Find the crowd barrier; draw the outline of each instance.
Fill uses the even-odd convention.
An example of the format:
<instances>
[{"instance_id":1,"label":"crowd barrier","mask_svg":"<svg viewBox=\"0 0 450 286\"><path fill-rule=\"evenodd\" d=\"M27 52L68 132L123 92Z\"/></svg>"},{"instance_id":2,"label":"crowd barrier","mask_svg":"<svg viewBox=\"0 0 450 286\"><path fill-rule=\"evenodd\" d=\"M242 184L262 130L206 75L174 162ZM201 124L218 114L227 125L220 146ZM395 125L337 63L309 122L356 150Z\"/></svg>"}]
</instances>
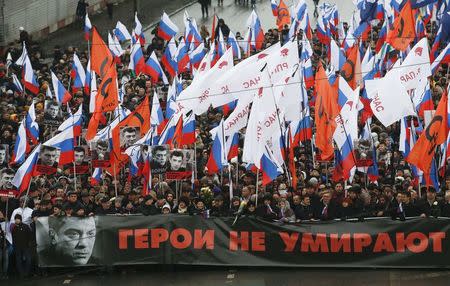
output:
<instances>
[{"instance_id":1,"label":"crowd barrier","mask_svg":"<svg viewBox=\"0 0 450 286\"><path fill-rule=\"evenodd\" d=\"M175 264L198 265L249 266L328 267L385 267L408 268L448 268L450 264L450 220L445 218L412 218L405 221L393 220L386 218L355 221L304 222L296 224L284 224L280 222L269 222L254 218L242 217L234 223L234 218L214 218L206 219L199 216L159 215L157 216L102 216L83 218L67 217L63 218L45 217L39 218L37 222L37 236L39 265L43 267L66 266L108 266L142 264Z\"/></svg>"}]
</instances>

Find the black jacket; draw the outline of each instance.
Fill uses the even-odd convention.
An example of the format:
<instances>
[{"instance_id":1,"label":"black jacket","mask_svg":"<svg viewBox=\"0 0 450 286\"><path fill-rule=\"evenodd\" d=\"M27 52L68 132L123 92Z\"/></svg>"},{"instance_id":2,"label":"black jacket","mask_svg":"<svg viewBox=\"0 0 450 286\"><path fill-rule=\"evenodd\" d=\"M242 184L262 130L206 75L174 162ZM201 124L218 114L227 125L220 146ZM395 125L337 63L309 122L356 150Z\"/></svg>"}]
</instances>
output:
<instances>
[{"instance_id":1,"label":"black jacket","mask_svg":"<svg viewBox=\"0 0 450 286\"><path fill-rule=\"evenodd\" d=\"M33 233L32 232L29 226L23 223L19 223L21 224L15 224L11 226L11 230L13 242L14 247L20 249L26 249L30 247L31 246L32 238Z\"/></svg>"},{"instance_id":2,"label":"black jacket","mask_svg":"<svg viewBox=\"0 0 450 286\"><path fill-rule=\"evenodd\" d=\"M155 205L151 204L152 205L146 205L144 202L139 208L139 212L140 212L144 215L148 216L149 215L156 215L161 213Z\"/></svg>"},{"instance_id":3,"label":"black jacket","mask_svg":"<svg viewBox=\"0 0 450 286\"><path fill-rule=\"evenodd\" d=\"M262 219L272 221L270 220L275 220L278 218L279 208L276 206L270 205L270 208L267 206L263 204L263 205L258 206L255 212L256 212L256 216L262 218Z\"/></svg>"}]
</instances>

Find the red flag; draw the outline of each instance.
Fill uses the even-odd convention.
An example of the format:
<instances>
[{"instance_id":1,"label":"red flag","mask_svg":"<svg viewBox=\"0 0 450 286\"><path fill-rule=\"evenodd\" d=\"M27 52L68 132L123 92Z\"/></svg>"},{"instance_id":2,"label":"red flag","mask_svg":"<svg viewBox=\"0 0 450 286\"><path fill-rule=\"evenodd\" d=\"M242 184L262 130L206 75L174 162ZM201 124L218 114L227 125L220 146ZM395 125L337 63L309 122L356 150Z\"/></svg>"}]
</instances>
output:
<instances>
[{"instance_id":1,"label":"red flag","mask_svg":"<svg viewBox=\"0 0 450 286\"><path fill-rule=\"evenodd\" d=\"M320 63L316 74L315 87L317 94L315 105L316 141L315 142L321 153L322 160L328 160L332 158L334 151L332 140L333 134L336 128L335 118L340 112L338 104L338 79L332 86L330 83L324 69Z\"/></svg>"},{"instance_id":2,"label":"red flag","mask_svg":"<svg viewBox=\"0 0 450 286\"><path fill-rule=\"evenodd\" d=\"M396 17L392 27L388 32L386 42L396 49L401 51L405 51L409 47L410 43L414 40L416 36L415 27L415 21L410 1L406 1L405 5L398 16Z\"/></svg>"},{"instance_id":3,"label":"red flag","mask_svg":"<svg viewBox=\"0 0 450 286\"><path fill-rule=\"evenodd\" d=\"M277 19L276 23L279 31L282 31L285 25L290 25L291 21L289 10L287 6L285 4L283 0L280 0L277 11L278 11L277 15Z\"/></svg>"},{"instance_id":4,"label":"red flag","mask_svg":"<svg viewBox=\"0 0 450 286\"><path fill-rule=\"evenodd\" d=\"M95 71L99 75L103 78L106 73L113 62L113 58L109 49L107 45L106 45L97 31L95 27L93 27L92 31L92 35L91 56L90 55L91 63L91 69Z\"/></svg>"},{"instance_id":5,"label":"red flag","mask_svg":"<svg viewBox=\"0 0 450 286\"><path fill-rule=\"evenodd\" d=\"M176 125L172 141L171 147L180 148L182 144L183 134L183 116L180 116L180 117Z\"/></svg>"},{"instance_id":6,"label":"red flag","mask_svg":"<svg viewBox=\"0 0 450 286\"><path fill-rule=\"evenodd\" d=\"M112 111L118 106L118 100L119 100L118 96L117 75L116 69L114 65L111 65L108 70L104 77L103 77L98 89L99 93L97 95L96 105L99 104L101 105L101 109L103 112ZM98 100L99 97L102 97L102 100Z\"/></svg>"},{"instance_id":7,"label":"red flag","mask_svg":"<svg viewBox=\"0 0 450 286\"><path fill-rule=\"evenodd\" d=\"M434 157L437 146L445 142L448 134L448 130L447 121L448 121L447 110L448 97L447 92L444 92L438 105L434 117L425 130L423 131L406 160L420 169L425 173L429 173L432 161Z\"/></svg>"},{"instance_id":8,"label":"red flag","mask_svg":"<svg viewBox=\"0 0 450 286\"><path fill-rule=\"evenodd\" d=\"M117 163L119 167L128 161L128 156L122 153L120 146L120 130L124 127L138 127L141 135L142 136L146 134L150 128L150 111L149 98L145 96L145 98L139 106L113 129L112 130L112 138L113 152L114 156L111 157L111 165ZM121 169L116 166L116 171ZM107 170L110 171L114 172L114 170Z\"/></svg>"},{"instance_id":9,"label":"red flag","mask_svg":"<svg viewBox=\"0 0 450 286\"><path fill-rule=\"evenodd\" d=\"M346 53L347 59L341 69L340 73L343 78L347 81L350 87L354 90L358 86L361 81L361 65L359 49L358 45L355 45L348 49Z\"/></svg>"}]
</instances>

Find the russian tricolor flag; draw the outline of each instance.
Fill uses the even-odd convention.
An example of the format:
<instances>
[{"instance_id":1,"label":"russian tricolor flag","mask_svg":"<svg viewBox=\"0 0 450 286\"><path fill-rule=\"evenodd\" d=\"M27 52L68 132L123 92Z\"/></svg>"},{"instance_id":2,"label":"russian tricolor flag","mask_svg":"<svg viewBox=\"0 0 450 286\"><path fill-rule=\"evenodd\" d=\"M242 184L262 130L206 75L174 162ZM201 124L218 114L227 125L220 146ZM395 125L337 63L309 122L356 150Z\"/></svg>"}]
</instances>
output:
<instances>
[{"instance_id":1,"label":"russian tricolor flag","mask_svg":"<svg viewBox=\"0 0 450 286\"><path fill-rule=\"evenodd\" d=\"M136 11L135 16L135 25L134 32L136 39L141 45L141 46L145 45L146 40L142 29L142 25L138 18L137 13Z\"/></svg>"},{"instance_id":2,"label":"russian tricolor flag","mask_svg":"<svg viewBox=\"0 0 450 286\"><path fill-rule=\"evenodd\" d=\"M186 45L189 47L193 46L194 48L198 46L199 44L203 42L203 40L198 30L198 28L195 19L190 17L189 16L186 10L185 11L184 15L185 33Z\"/></svg>"},{"instance_id":3,"label":"russian tricolor flag","mask_svg":"<svg viewBox=\"0 0 450 286\"><path fill-rule=\"evenodd\" d=\"M73 56L73 61L71 73L72 83L72 90L75 91L84 87L85 86L86 78L86 74L84 69L76 53L74 53Z\"/></svg>"},{"instance_id":4,"label":"russian tricolor flag","mask_svg":"<svg viewBox=\"0 0 450 286\"><path fill-rule=\"evenodd\" d=\"M188 53L188 47L185 42L184 38L182 38L177 48L176 54L175 55L177 62L177 70L178 74L180 74L184 72L189 71L189 65L190 59Z\"/></svg>"},{"instance_id":5,"label":"russian tricolor flag","mask_svg":"<svg viewBox=\"0 0 450 286\"><path fill-rule=\"evenodd\" d=\"M31 62L27 54L23 65L22 78L25 88L27 89L34 94L38 94L39 90L39 85L36 79L33 69L31 65Z\"/></svg>"},{"instance_id":6,"label":"russian tricolor flag","mask_svg":"<svg viewBox=\"0 0 450 286\"><path fill-rule=\"evenodd\" d=\"M178 65L175 57L177 50L177 48L176 43L174 38L172 38L167 44L162 57L161 62L165 69L173 79L177 73L178 69Z\"/></svg>"},{"instance_id":7,"label":"russian tricolor flag","mask_svg":"<svg viewBox=\"0 0 450 286\"><path fill-rule=\"evenodd\" d=\"M196 136L195 129L196 128L195 121L195 115L193 112L183 120L182 135L181 145L185 145L194 144L196 140Z\"/></svg>"},{"instance_id":8,"label":"russian tricolor flag","mask_svg":"<svg viewBox=\"0 0 450 286\"><path fill-rule=\"evenodd\" d=\"M65 104L69 101L70 101L72 97L71 94L70 94L59 80L52 70L51 74L52 78L52 82L56 98L57 102L60 104Z\"/></svg>"},{"instance_id":9,"label":"russian tricolor flag","mask_svg":"<svg viewBox=\"0 0 450 286\"><path fill-rule=\"evenodd\" d=\"M17 171L12 181L12 183L19 191L21 193L27 189L34 174L34 170L38 159L41 146L40 144L35 147L35 148L29 156Z\"/></svg>"},{"instance_id":10,"label":"russian tricolor flag","mask_svg":"<svg viewBox=\"0 0 450 286\"><path fill-rule=\"evenodd\" d=\"M256 10L253 10L248 20L247 21L247 26L249 26L251 30L251 47L255 49L256 50L261 50L264 42L264 33L262 29L261 23L255 11Z\"/></svg>"},{"instance_id":11,"label":"russian tricolor flag","mask_svg":"<svg viewBox=\"0 0 450 286\"><path fill-rule=\"evenodd\" d=\"M177 26L171 21L168 15L164 12L158 27L157 36L167 41L168 41L177 34L179 30Z\"/></svg>"},{"instance_id":12,"label":"russian tricolor flag","mask_svg":"<svg viewBox=\"0 0 450 286\"><path fill-rule=\"evenodd\" d=\"M312 67L311 59L307 59L309 60L304 61L302 66L304 79L305 85L306 88L309 89L314 86L315 80Z\"/></svg>"},{"instance_id":13,"label":"russian tricolor flag","mask_svg":"<svg viewBox=\"0 0 450 286\"><path fill-rule=\"evenodd\" d=\"M101 183L102 177L102 168L95 168L93 173L90 179L90 183L92 186L99 185Z\"/></svg>"},{"instance_id":14,"label":"russian tricolor flag","mask_svg":"<svg viewBox=\"0 0 450 286\"><path fill-rule=\"evenodd\" d=\"M274 158L272 153L266 145L262 158L261 156L261 162L262 182L263 186L264 186L275 180L278 176L279 175L283 173L281 166Z\"/></svg>"},{"instance_id":15,"label":"russian tricolor flag","mask_svg":"<svg viewBox=\"0 0 450 286\"><path fill-rule=\"evenodd\" d=\"M227 159L230 160L235 157L238 157L239 151L239 133L236 132L233 136L229 136L226 142L226 147L228 151L227 154Z\"/></svg>"},{"instance_id":16,"label":"russian tricolor flag","mask_svg":"<svg viewBox=\"0 0 450 286\"><path fill-rule=\"evenodd\" d=\"M271 0L271 8L273 16L276 17L278 16L278 5L277 0Z\"/></svg>"},{"instance_id":17,"label":"russian tricolor flag","mask_svg":"<svg viewBox=\"0 0 450 286\"><path fill-rule=\"evenodd\" d=\"M158 145L172 144L172 140L174 136L176 126L178 122L179 118L179 116L173 115L168 121L166 125L159 138Z\"/></svg>"},{"instance_id":18,"label":"russian tricolor flag","mask_svg":"<svg viewBox=\"0 0 450 286\"><path fill-rule=\"evenodd\" d=\"M150 121L151 126L155 127L160 125L164 120L163 112L161 108L158 96L155 90L152 100L151 116Z\"/></svg>"},{"instance_id":19,"label":"russian tricolor flag","mask_svg":"<svg viewBox=\"0 0 450 286\"><path fill-rule=\"evenodd\" d=\"M75 137L80 136L82 131L82 105L81 103L76 113L71 115L58 127L58 131L63 131L70 128L73 128L73 132Z\"/></svg>"},{"instance_id":20,"label":"russian tricolor flag","mask_svg":"<svg viewBox=\"0 0 450 286\"><path fill-rule=\"evenodd\" d=\"M167 119L171 118L176 111L177 109L176 103L176 99L183 89L182 82L177 78L179 77L175 77L173 81L171 86L169 86L168 94L167 97L166 112L165 116Z\"/></svg>"},{"instance_id":21,"label":"russian tricolor flag","mask_svg":"<svg viewBox=\"0 0 450 286\"><path fill-rule=\"evenodd\" d=\"M446 64L450 63L450 43L449 43L436 58L431 65L431 69L433 76L437 70L438 67L442 64Z\"/></svg>"},{"instance_id":22,"label":"russian tricolor flag","mask_svg":"<svg viewBox=\"0 0 450 286\"><path fill-rule=\"evenodd\" d=\"M201 43L198 47L193 50L189 55L190 59L190 62L193 67L197 69L199 66L201 62L207 53L203 43Z\"/></svg>"},{"instance_id":23,"label":"russian tricolor flag","mask_svg":"<svg viewBox=\"0 0 450 286\"><path fill-rule=\"evenodd\" d=\"M84 37L86 41L89 41L90 35L90 30L92 29L92 25L87 13L86 13L85 17L84 32Z\"/></svg>"},{"instance_id":24,"label":"russian tricolor flag","mask_svg":"<svg viewBox=\"0 0 450 286\"><path fill-rule=\"evenodd\" d=\"M352 169L356 166L355 159L353 153L353 143L350 136L348 135L342 146L336 146L339 148L335 150L335 168L333 174L333 180L338 181L342 179L346 180L350 178Z\"/></svg>"},{"instance_id":25,"label":"russian tricolor flag","mask_svg":"<svg viewBox=\"0 0 450 286\"><path fill-rule=\"evenodd\" d=\"M25 125L26 135L30 138L33 143L33 144L37 144L39 140L39 126L37 122L36 121L35 106L34 101L30 106L27 115L25 119Z\"/></svg>"},{"instance_id":26,"label":"russian tricolor flag","mask_svg":"<svg viewBox=\"0 0 450 286\"><path fill-rule=\"evenodd\" d=\"M168 84L168 80L161 67L154 51L153 51L151 55L148 59L146 63L146 72L151 78L152 76L153 81L156 82L161 78L162 78L164 84Z\"/></svg>"},{"instance_id":27,"label":"russian tricolor flag","mask_svg":"<svg viewBox=\"0 0 450 286\"><path fill-rule=\"evenodd\" d=\"M132 38L129 32L124 24L119 21L118 21L116 25L116 27L113 31L114 35L122 42L129 40L131 41Z\"/></svg>"},{"instance_id":28,"label":"russian tricolor flag","mask_svg":"<svg viewBox=\"0 0 450 286\"><path fill-rule=\"evenodd\" d=\"M23 87L16 75L13 73L14 74L10 74L12 75L13 83L15 88L18 92L23 93L24 91Z\"/></svg>"},{"instance_id":29,"label":"russian tricolor flag","mask_svg":"<svg viewBox=\"0 0 450 286\"><path fill-rule=\"evenodd\" d=\"M128 68L128 69L133 70L134 70L135 74L138 75L146 72L146 64L142 50L141 46L139 42L136 42L132 47L130 58L130 62Z\"/></svg>"},{"instance_id":30,"label":"russian tricolor flag","mask_svg":"<svg viewBox=\"0 0 450 286\"><path fill-rule=\"evenodd\" d=\"M223 167L228 165L226 155L223 121L222 119L217 128L214 137L209 158L206 165L209 174L213 174L217 173L222 170Z\"/></svg>"},{"instance_id":31,"label":"russian tricolor flag","mask_svg":"<svg viewBox=\"0 0 450 286\"><path fill-rule=\"evenodd\" d=\"M19 126L18 132L17 134L12 156L10 163L13 164L18 164L22 163L25 159L25 155L30 151L30 146L27 139L27 136L25 128L25 120L23 120Z\"/></svg>"},{"instance_id":32,"label":"russian tricolor flag","mask_svg":"<svg viewBox=\"0 0 450 286\"><path fill-rule=\"evenodd\" d=\"M43 145L54 147L60 149L59 165L63 165L74 162L74 143L75 141L73 128L69 128L59 133L44 143Z\"/></svg>"},{"instance_id":33,"label":"russian tricolor flag","mask_svg":"<svg viewBox=\"0 0 450 286\"><path fill-rule=\"evenodd\" d=\"M241 59L241 51L235 36L233 32L231 31L230 31L228 39L228 45L232 48L233 52L233 56L239 59Z\"/></svg>"}]
</instances>

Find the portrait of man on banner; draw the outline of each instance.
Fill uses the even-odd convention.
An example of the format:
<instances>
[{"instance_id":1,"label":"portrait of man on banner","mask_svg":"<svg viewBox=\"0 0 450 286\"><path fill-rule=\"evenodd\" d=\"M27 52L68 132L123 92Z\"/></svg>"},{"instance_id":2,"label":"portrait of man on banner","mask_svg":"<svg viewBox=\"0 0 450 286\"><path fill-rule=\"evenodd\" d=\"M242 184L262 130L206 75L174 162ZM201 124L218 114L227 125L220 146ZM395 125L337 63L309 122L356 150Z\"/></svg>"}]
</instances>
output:
<instances>
[{"instance_id":1,"label":"portrait of man on banner","mask_svg":"<svg viewBox=\"0 0 450 286\"><path fill-rule=\"evenodd\" d=\"M158 175L166 173L167 167L168 169L169 150L169 146L167 145L158 145L156 146L151 146L151 163L150 161L151 171L152 175Z\"/></svg>"},{"instance_id":2,"label":"portrait of man on banner","mask_svg":"<svg viewBox=\"0 0 450 286\"><path fill-rule=\"evenodd\" d=\"M92 216L84 217L80 218L76 217L51 217L42 217L37 220L37 227L36 238L38 246L37 250L40 265L53 266L73 266L96 265L96 258L94 257L97 231L96 218Z\"/></svg>"},{"instance_id":3,"label":"portrait of man on banner","mask_svg":"<svg viewBox=\"0 0 450 286\"><path fill-rule=\"evenodd\" d=\"M175 149L170 151L169 156L169 164L168 169L166 175L167 179L184 179L192 175L194 155L194 150L187 150Z\"/></svg>"},{"instance_id":4,"label":"portrait of man on banner","mask_svg":"<svg viewBox=\"0 0 450 286\"><path fill-rule=\"evenodd\" d=\"M5 144L0 144L0 169L4 168L8 166L9 158L9 145Z\"/></svg>"},{"instance_id":5,"label":"portrait of man on banner","mask_svg":"<svg viewBox=\"0 0 450 286\"><path fill-rule=\"evenodd\" d=\"M126 127L122 127L120 130L120 143L121 149L125 150L127 148L133 145L136 141L140 139L140 128L138 127L132 127L128 126Z\"/></svg>"},{"instance_id":6,"label":"portrait of man on banner","mask_svg":"<svg viewBox=\"0 0 450 286\"><path fill-rule=\"evenodd\" d=\"M98 140L98 141L91 143L92 166L92 167L96 168L101 167L109 167L110 165L110 149L109 142L106 140Z\"/></svg>"},{"instance_id":7,"label":"portrait of man on banner","mask_svg":"<svg viewBox=\"0 0 450 286\"><path fill-rule=\"evenodd\" d=\"M45 102L44 117L44 124L54 126L59 126L62 122L63 121L62 114L60 106L57 101L50 100L46 100Z\"/></svg>"},{"instance_id":8,"label":"portrait of man on banner","mask_svg":"<svg viewBox=\"0 0 450 286\"><path fill-rule=\"evenodd\" d=\"M12 183L15 173L15 172L13 169L9 168L4 168L0 170L0 191L6 191L14 190L15 188Z\"/></svg>"},{"instance_id":9,"label":"portrait of man on banner","mask_svg":"<svg viewBox=\"0 0 450 286\"><path fill-rule=\"evenodd\" d=\"M90 172L88 161L89 159L87 155L88 153L87 149L88 150L87 146L78 146L74 147L74 163L76 164L67 164L65 170L65 171L70 173L72 174L76 172L76 174L86 174Z\"/></svg>"},{"instance_id":10,"label":"portrait of man on banner","mask_svg":"<svg viewBox=\"0 0 450 286\"><path fill-rule=\"evenodd\" d=\"M41 145L39 156L39 158L37 162L36 171L43 174L52 174L56 172L57 170L58 165L61 151L60 149L55 147L43 145Z\"/></svg>"}]
</instances>

